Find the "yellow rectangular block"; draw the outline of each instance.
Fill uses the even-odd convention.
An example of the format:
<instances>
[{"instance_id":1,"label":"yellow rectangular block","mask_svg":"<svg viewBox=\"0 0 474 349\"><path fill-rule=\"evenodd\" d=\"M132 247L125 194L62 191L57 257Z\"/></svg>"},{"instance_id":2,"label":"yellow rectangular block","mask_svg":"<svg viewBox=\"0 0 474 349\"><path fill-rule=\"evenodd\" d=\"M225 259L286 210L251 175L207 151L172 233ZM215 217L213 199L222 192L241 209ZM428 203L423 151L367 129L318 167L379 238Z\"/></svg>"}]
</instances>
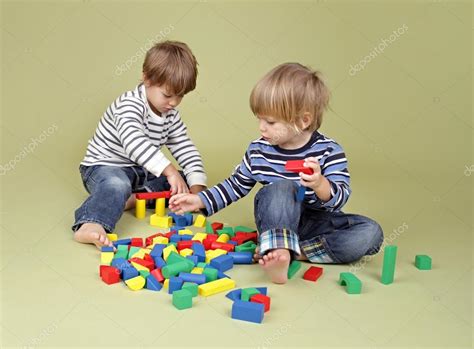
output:
<instances>
[{"instance_id":1,"label":"yellow rectangular block","mask_svg":"<svg viewBox=\"0 0 474 349\"><path fill-rule=\"evenodd\" d=\"M101 265L110 265L112 260L114 257L114 253L112 252L101 252Z\"/></svg>"},{"instance_id":2,"label":"yellow rectangular block","mask_svg":"<svg viewBox=\"0 0 474 349\"><path fill-rule=\"evenodd\" d=\"M166 215L165 202L165 198L158 198L157 200L156 198L155 209L155 214L159 216L164 216Z\"/></svg>"},{"instance_id":3,"label":"yellow rectangular block","mask_svg":"<svg viewBox=\"0 0 474 349\"><path fill-rule=\"evenodd\" d=\"M203 215L199 214L196 218L194 224L195 227L205 227L206 223L206 217Z\"/></svg>"},{"instance_id":4,"label":"yellow rectangular block","mask_svg":"<svg viewBox=\"0 0 474 349\"><path fill-rule=\"evenodd\" d=\"M192 239L194 241L200 241L202 244L202 242L207 236L207 234L202 232L199 232L195 234Z\"/></svg>"},{"instance_id":5,"label":"yellow rectangular block","mask_svg":"<svg viewBox=\"0 0 474 349\"><path fill-rule=\"evenodd\" d=\"M218 242L226 243L228 242L230 238L228 234L222 234L215 240Z\"/></svg>"},{"instance_id":6,"label":"yellow rectangular block","mask_svg":"<svg viewBox=\"0 0 474 349\"><path fill-rule=\"evenodd\" d=\"M196 274L202 274L204 269L205 268L198 267L194 267L191 272L191 273Z\"/></svg>"},{"instance_id":7,"label":"yellow rectangular block","mask_svg":"<svg viewBox=\"0 0 474 349\"><path fill-rule=\"evenodd\" d=\"M153 241L153 245L158 244L167 244L169 243L169 239L166 237L162 236L158 236L158 237L153 238L152 243Z\"/></svg>"},{"instance_id":8,"label":"yellow rectangular block","mask_svg":"<svg viewBox=\"0 0 474 349\"><path fill-rule=\"evenodd\" d=\"M154 214L150 216L150 225L155 226L162 228L168 228L172 226L172 217L168 216L159 216L156 214Z\"/></svg>"},{"instance_id":9,"label":"yellow rectangular block","mask_svg":"<svg viewBox=\"0 0 474 349\"><path fill-rule=\"evenodd\" d=\"M163 259L166 261L168 257L171 252L174 252L179 253L174 245L170 245L163 249Z\"/></svg>"},{"instance_id":10,"label":"yellow rectangular block","mask_svg":"<svg viewBox=\"0 0 474 349\"><path fill-rule=\"evenodd\" d=\"M193 250L188 248L184 249L183 248L180 252L180 255L185 257L193 254Z\"/></svg>"},{"instance_id":11,"label":"yellow rectangular block","mask_svg":"<svg viewBox=\"0 0 474 349\"><path fill-rule=\"evenodd\" d=\"M191 231L193 230L188 229L183 229L178 231L178 235L192 235L195 234Z\"/></svg>"},{"instance_id":12,"label":"yellow rectangular block","mask_svg":"<svg viewBox=\"0 0 474 349\"><path fill-rule=\"evenodd\" d=\"M137 199L136 202L136 211L135 209L136 218L141 219L145 218L146 214L146 200L142 199Z\"/></svg>"},{"instance_id":13,"label":"yellow rectangular block","mask_svg":"<svg viewBox=\"0 0 474 349\"><path fill-rule=\"evenodd\" d=\"M234 280L227 278L223 278L221 279L216 280L206 283L202 284L198 286L198 291L199 295L204 296L208 296L235 288L236 284Z\"/></svg>"},{"instance_id":14,"label":"yellow rectangular block","mask_svg":"<svg viewBox=\"0 0 474 349\"><path fill-rule=\"evenodd\" d=\"M139 271L141 270L146 271L150 271L149 269L144 266L132 261L131 264L133 266Z\"/></svg>"},{"instance_id":15,"label":"yellow rectangular block","mask_svg":"<svg viewBox=\"0 0 474 349\"><path fill-rule=\"evenodd\" d=\"M107 236L110 242L111 241L117 241L118 239L118 238L117 234L113 233L108 233Z\"/></svg>"}]
</instances>

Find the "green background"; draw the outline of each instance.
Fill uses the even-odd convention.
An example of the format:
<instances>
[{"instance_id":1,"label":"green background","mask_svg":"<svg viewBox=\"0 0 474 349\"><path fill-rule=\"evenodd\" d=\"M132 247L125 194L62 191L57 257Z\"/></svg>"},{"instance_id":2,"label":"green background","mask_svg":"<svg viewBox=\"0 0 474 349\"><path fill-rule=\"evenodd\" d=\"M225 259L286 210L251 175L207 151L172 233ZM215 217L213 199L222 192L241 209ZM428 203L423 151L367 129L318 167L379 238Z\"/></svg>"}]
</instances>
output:
<instances>
[{"instance_id":1,"label":"green background","mask_svg":"<svg viewBox=\"0 0 474 349\"><path fill-rule=\"evenodd\" d=\"M1 248L1 345L67 346L117 345L294 347L303 346L472 346L472 204L474 179L472 93L472 3L440 1L212 1L187 2L101 1L1 1L1 10ZM98 254L92 247L73 243L70 230L74 211L86 197L77 168L104 109L119 95L139 83L144 50L163 36L188 43L199 61L198 88L185 97L179 108L193 139L203 156L211 185L225 178L240 161L249 142L258 137L257 123L248 106L249 93L258 79L275 65L293 60L322 71L332 92L331 110L326 113L321 132L341 143L349 160L353 193L344 211L368 215L383 226L388 242L399 246L396 283L388 287L378 283L383 253L353 266L326 266L324 276L316 285L297 279L284 286L271 286L257 266L235 268L231 273L241 287L269 285L273 308L260 326L230 320L230 302L221 295L197 300L194 309L180 312L173 308L169 296L145 291L135 295L119 286L106 286L97 278ZM211 218L233 225L252 225L253 190L249 196ZM157 230L125 213L116 230L122 236L145 236ZM337 284L339 271L355 271L365 285L361 296L348 296ZM368 58L364 69L354 74L349 71L399 28L407 28L380 52ZM420 273L413 265L415 253L432 255L434 270Z\"/></svg>"}]
</instances>

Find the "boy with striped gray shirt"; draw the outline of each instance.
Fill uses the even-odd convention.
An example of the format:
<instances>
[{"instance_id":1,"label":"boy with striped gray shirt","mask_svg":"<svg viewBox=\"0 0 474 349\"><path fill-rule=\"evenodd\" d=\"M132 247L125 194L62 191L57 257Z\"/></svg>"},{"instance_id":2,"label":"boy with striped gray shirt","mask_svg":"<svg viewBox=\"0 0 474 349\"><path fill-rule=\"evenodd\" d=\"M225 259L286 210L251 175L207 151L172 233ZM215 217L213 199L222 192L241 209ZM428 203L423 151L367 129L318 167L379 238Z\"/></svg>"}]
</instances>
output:
<instances>
[{"instance_id":1,"label":"boy with striped gray shirt","mask_svg":"<svg viewBox=\"0 0 474 349\"><path fill-rule=\"evenodd\" d=\"M155 45L147 52L143 66L143 82L130 91L125 92L108 107L101 119L93 137L89 141L85 157L80 165L80 171L84 185L90 195L82 205L75 211L75 222L72 228L75 240L82 243L92 243L99 247L112 245L105 234L113 231L124 210L134 207L134 192L171 190L172 195L180 193L197 193L206 188L206 176L200 154L187 134L187 130L176 108L187 93L195 89L197 74L197 62L192 52L186 44L174 41L166 41ZM163 145L167 147L182 169L182 174L173 166L160 149Z\"/></svg>"}]
</instances>

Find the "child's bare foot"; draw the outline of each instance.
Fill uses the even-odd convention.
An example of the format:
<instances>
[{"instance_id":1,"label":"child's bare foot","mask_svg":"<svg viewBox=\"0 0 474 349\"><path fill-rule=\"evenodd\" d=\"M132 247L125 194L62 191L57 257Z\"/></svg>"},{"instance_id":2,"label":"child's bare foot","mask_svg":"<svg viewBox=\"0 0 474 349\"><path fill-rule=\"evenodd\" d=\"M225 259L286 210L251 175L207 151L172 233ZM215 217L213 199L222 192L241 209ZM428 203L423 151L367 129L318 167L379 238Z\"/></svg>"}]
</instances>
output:
<instances>
[{"instance_id":1,"label":"child's bare foot","mask_svg":"<svg viewBox=\"0 0 474 349\"><path fill-rule=\"evenodd\" d=\"M290 260L290 254L288 250L284 249L275 249L263 256L259 261L259 263L267 274L269 275L273 283L279 284L283 284L287 282L288 278L288 271Z\"/></svg>"},{"instance_id":2,"label":"child's bare foot","mask_svg":"<svg viewBox=\"0 0 474 349\"><path fill-rule=\"evenodd\" d=\"M258 244L255 250L255 254L254 252L253 258L254 262L258 262L261 258L262 260L262 257L259 253L259 247Z\"/></svg>"},{"instance_id":3,"label":"child's bare foot","mask_svg":"<svg viewBox=\"0 0 474 349\"><path fill-rule=\"evenodd\" d=\"M95 244L98 249L101 249L102 246L113 246L112 242L107 238L106 232L103 227L99 224L95 223L84 223L74 234L74 239L81 243L88 243Z\"/></svg>"}]
</instances>

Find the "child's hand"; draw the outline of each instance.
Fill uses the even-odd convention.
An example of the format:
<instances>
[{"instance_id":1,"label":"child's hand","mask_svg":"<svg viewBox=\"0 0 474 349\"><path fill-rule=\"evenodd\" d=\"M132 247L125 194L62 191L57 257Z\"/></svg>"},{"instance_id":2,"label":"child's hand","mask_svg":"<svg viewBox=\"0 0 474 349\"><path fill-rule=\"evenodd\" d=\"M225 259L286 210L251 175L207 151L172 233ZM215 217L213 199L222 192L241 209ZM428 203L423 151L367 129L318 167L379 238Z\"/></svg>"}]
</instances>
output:
<instances>
[{"instance_id":1,"label":"child's hand","mask_svg":"<svg viewBox=\"0 0 474 349\"><path fill-rule=\"evenodd\" d=\"M189 190L186 183L180 174L172 164L169 164L163 171L163 175L165 175L170 186L171 194L172 195L183 193L187 193L190 191Z\"/></svg>"},{"instance_id":2,"label":"child's hand","mask_svg":"<svg viewBox=\"0 0 474 349\"><path fill-rule=\"evenodd\" d=\"M176 194L170 198L169 204L169 208L174 212L178 214L182 214L185 212L192 212L201 209L205 207L202 201L198 195L192 194Z\"/></svg>"},{"instance_id":3,"label":"child's hand","mask_svg":"<svg viewBox=\"0 0 474 349\"><path fill-rule=\"evenodd\" d=\"M314 173L310 175L300 172L299 174L301 179L300 180L301 185L312 189L316 192L324 180L320 167L318 159L314 157L310 157L305 159L304 166L312 169Z\"/></svg>"}]
</instances>

